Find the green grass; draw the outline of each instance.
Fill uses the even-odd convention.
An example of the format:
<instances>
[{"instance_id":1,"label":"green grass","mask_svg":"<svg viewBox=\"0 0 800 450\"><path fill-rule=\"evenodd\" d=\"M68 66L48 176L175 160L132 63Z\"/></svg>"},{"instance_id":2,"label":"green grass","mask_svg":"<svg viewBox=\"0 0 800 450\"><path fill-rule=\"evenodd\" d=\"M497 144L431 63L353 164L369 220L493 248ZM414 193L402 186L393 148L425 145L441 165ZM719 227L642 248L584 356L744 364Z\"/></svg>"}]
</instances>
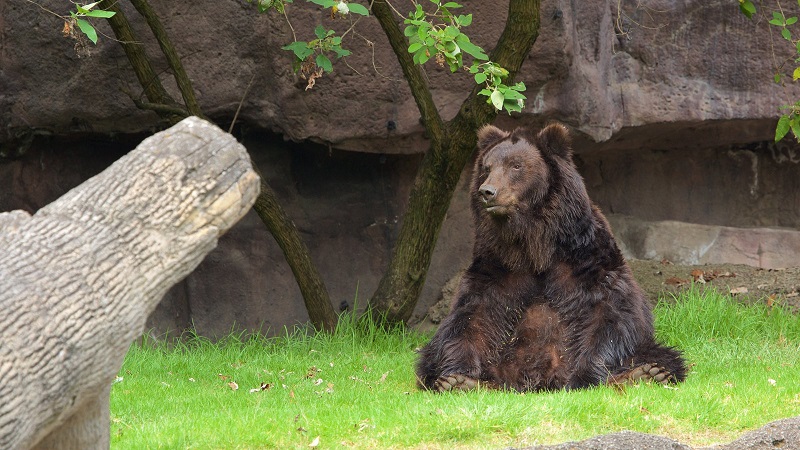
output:
<instances>
[{"instance_id":1,"label":"green grass","mask_svg":"<svg viewBox=\"0 0 800 450\"><path fill-rule=\"evenodd\" d=\"M165 448L230 449L291 448L317 448L497 448L569 441L621 430L632 430L669 436L695 446L730 441L742 433L776 419L800 415L800 320L782 309L763 306L742 306L718 294L691 292L656 308L656 325L660 340L683 349L692 368L686 382L672 389L651 385L633 385L622 391L604 387L579 391L530 394L486 391L441 395L416 390L414 374L415 349L428 339L411 331L389 331L345 321L334 336L310 336L299 331L284 338L229 338L216 344L193 336L175 345L156 344L134 345L130 349L111 395L112 447L116 449ZM266 382L270 388L250 393ZM237 390L230 389L230 381L239 385Z\"/></svg>"}]
</instances>

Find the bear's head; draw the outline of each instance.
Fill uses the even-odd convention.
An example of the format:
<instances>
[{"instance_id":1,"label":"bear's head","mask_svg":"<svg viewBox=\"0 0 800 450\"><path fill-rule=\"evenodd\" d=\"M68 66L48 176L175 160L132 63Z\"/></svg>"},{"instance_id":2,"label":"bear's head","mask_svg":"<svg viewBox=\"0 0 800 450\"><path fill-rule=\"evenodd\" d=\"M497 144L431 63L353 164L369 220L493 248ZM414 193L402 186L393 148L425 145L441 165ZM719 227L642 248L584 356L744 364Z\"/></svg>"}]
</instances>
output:
<instances>
[{"instance_id":1,"label":"bear's head","mask_svg":"<svg viewBox=\"0 0 800 450\"><path fill-rule=\"evenodd\" d=\"M536 135L524 128L519 128L509 133L491 125L485 126L478 131L478 155L473 176L472 191L473 207L480 216L485 213L497 219L505 219L517 214L523 214L542 203L557 183L553 178L559 176L561 171L559 166L565 165L572 166L570 140L567 129L563 125L554 123L547 126Z\"/></svg>"},{"instance_id":2,"label":"bear's head","mask_svg":"<svg viewBox=\"0 0 800 450\"><path fill-rule=\"evenodd\" d=\"M478 153L472 180L471 204L476 226L475 254L492 260L510 270L521 269L543 271L552 263L557 248L561 246L581 246L592 239L595 222L592 206L582 179L573 163L570 138L566 127L560 124L550 124L537 133L525 128L519 128L511 132L505 132L493 126L484 126L478 133Z\"/></svg>"}]
</instances>

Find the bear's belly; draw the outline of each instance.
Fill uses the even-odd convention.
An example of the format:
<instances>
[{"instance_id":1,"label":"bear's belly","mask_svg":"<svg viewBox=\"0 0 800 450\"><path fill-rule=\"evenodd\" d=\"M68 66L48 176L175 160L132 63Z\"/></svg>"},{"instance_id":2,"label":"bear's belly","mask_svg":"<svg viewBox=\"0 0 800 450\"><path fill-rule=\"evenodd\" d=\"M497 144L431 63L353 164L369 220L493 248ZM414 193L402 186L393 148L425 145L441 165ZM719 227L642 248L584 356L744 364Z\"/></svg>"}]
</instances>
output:
<instances>
[{"instance_id":1,"label":"bear's belly","mask_svg":"<svg viewBox=\"0 0 800 450\"><path fill-rule=\"evenodd\" d=\"M546 304L534 304L527 308L515 329L512 337L500 350L496 363L487 368L493 378L506 387L521 391L531 390L535 391L559 389L567 384L570 373L566 352L566 323L561 320L557 311Z\"/></svg>"}]
</instances>

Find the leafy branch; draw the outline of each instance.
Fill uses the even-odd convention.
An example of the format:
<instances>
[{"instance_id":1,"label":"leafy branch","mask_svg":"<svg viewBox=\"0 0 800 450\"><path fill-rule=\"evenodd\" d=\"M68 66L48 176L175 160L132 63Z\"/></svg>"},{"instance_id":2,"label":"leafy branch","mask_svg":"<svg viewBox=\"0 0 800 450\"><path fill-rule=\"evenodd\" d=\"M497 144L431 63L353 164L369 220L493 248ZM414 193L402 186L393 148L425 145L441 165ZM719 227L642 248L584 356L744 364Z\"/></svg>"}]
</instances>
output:
<instances>
[{"instance_id":1,"label":"leafy branch","mask_svg":"<svg viewBox=\"0 0 800 450\"><path fill-rule=\"evenodd\" d=\"M100 1L85 5L75 4L77 10L70 12L71 19L93 44L96 44L98 39L97 32L93 25L86 18L102 18L107 19L114 16L115 12L98 9L93 9ZM70 28L70 21L65 24L65 34L69 34Z\"/></svg>"},{"instance_id":2,"label":"leafy branch","mask_svg":"<svg viewBox=\"0 0 800 450\"><path fill-rule=\"evenodd\" d=\"M412 55L414 64L421 66L433 59L440 67L448 66L452 73L462 67L473 74L477 85L484 87L478 93L487 97L487 102L499 111L504 109L509 113L522 111L526 97L523 93L526 88L522 82L509 86L503 83L510 72L490 60L485 51L479 46L474 44L462 30L473 22L473 14L457 14L452 12L464 6L454 1L430 0L435 9L431 12L426 11L419 2L414 2L414 8L404 20L404 34L408 42L407 52ZM281 48L294 54L293 68L308 82L306 90L313 88L318 78L333 71L333 61L351 55L350 51L342 47L342 38L356 25L352 21L350 28L340 36L319 24L314 31L316 39L308 41L295 40ZM347 17L351 15L369 16L369 10L361 4L339 0L305 0L329 10L332 18ZM273 9L287 17L285 7L293 0L246 0L257 5L260 12L265 13ZM464 66L464 54L471 56L473 61L470 67Z\"/></svg>"},{"instance_id":3,"label":"leafy branch","mask_svg":"<svg viewBox=\"0 0 800 450\"><path fill-rule=\"evenodd\" d=\"M790 27L798 23L798 16L787 17L779 1L775 1L778 10L772 11L772 18L767 22L780 29L781 37L792 45L793 56L787 59L779 66L776 62L774 82L782 85L786 76L782 71L784 65L791 61L795 67L792 73L792 82L796 82L800 77L800 39L794 39ZM775 137L775 142L782 140L791 130L796 140L800 143L800 100L790 105L781 106L780 110L788 110L785 114L781 115L776 126ZM757 14L757 10L752 0L739 0L740 12L751 19ZM800 0L796 1L800 7Z\"/></svg>"},{"instance_id":4,"label":"leafy branch","mask_svg":"<svg viewBox=\"0 0 800 450\"><path fill-rule=\"evenodd\" d=\"M467 35L461 31L472 23L472 14L456 15L451 10L462 8L461 4L451 1L444 3L439 0L430 0L435 6L435 10L431 13L426 12L419 3L415 3L415 8L404 22L406 26L404 33L409 42L408 52L412 54L414 63L422 65L432 58L442 67L447 64L452 73L465 66L462 58L465 53L473 58L472 66L466 70L475 75L476 84L486 86L478 94L488 96L487 103L492 104L499 111L504 109L509 113L522 111L526 97L520 92L525 91L525 85L521 82L509 87L502 82L509 75L507 70L492 62L482 48L472 43Z\"/></svg>"}]
</instances>

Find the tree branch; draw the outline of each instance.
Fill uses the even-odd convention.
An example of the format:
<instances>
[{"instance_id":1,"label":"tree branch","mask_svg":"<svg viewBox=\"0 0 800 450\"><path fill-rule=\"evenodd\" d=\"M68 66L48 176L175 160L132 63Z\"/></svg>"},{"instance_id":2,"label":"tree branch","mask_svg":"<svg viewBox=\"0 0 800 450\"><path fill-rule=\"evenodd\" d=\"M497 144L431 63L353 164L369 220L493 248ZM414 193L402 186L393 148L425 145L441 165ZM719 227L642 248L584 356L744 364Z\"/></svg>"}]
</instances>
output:
<instances>
[{"instance_id":1,"label":"tree branch","mask_svg":"<svg viewBox=\"0 0 800 450\"><path fill-rule=\"evenodd\" d=\"M490 60L498 64L510 72L504 83L510 85L523 64L539 34L540 20L540 0L511 0L509 4L507 21L497 44L490 54ZM497 112L491 104L486 102L486 97L478 94L483 86L476 86L472 92L462 104L459 113L447 124L453 127L461 129L465 127L473 129L473 133L479 127L493 120Z\"/></svg>"},{"instance_id":2,"label":"tree branch","mask_svg":"<svg viewBox=\"0 0 800 450\"><path fill-rule=\"evenodd\" d=\"M432 139L442 141L444 137L444 124L440 116L420 67L414 63L412 55L408 51L408 41L395 20L390 7L385 0L377 0L372 3L372 11L384 31L393 50L397 57L412 94L416 102L421 115L422 121Z\"/></svg>"},{"instance_id":3,"label":"tree branch","mask_svg":"<svg viewBox=\"0 0 800 450\"><path fill-rule=\"evenodd\" d=\"M170 105L179 108L178 104L166 91L157 76L143 47L137 39L125 15L119 6L116 0L103 0L99 6L105 10L117 13L107 20L126 54L150 104ZM164 118L177 122L176 117L172 114L168 114L162 111L158 114ZM178 120L185 116L180 116Z\"/></svg>"},{"instance_id":4,"label":"tree branch","mask_svg":"<svg viewBox=\"0 0 800 450\"><path fill-rule=\"evenodd\" d=\"M160 46L162 51L166 58L183 98L186 108L190 114L203 118L205 118L197 102L192 86L191 82L184 69L180 58L171 42L167 33L154 11L146 0L130 0L134 7L146 21Z\"/></svg>"}]
</instances>

